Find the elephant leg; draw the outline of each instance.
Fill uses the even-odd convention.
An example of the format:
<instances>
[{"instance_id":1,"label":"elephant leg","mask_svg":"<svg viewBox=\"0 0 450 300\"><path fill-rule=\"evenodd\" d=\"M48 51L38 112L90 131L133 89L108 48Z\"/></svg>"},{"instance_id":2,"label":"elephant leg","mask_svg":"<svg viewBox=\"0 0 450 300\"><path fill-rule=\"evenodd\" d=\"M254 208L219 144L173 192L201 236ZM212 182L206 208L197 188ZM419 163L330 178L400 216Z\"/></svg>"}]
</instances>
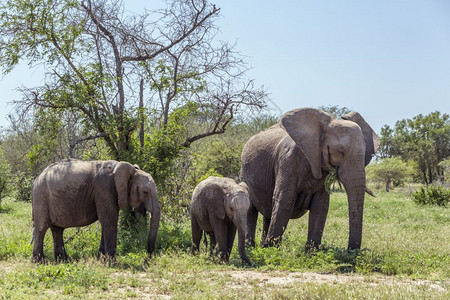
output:
<instances>
[{"instance_id":1,"label":"elephant leg","mask_svg":"<svg viewBox=\"0 0 450 300\"><path fill-rule=\"evenodd\" d=\"M329 202L330 196L325 190L321 190L321 191L315 194L311 202L310 209L308 224L308 235L306 248L317 248L321 243L324 228L326 221L328 211L329 207Z\"/></svg>"},{"instance_id":2,"label":"elephant leg","mask_svg":"<svg viewBox=\"0 0 450 300\"><path fill-rule=\"evenodd\" d=\"M191 250L192 254L194 254L198 253L200 245L200 243L202 235L202 231L199 226L197 220L194 219L196 218L191 217L191 223L192 241L192 245Z\"/></svg>"},{"instance_id":3,"label":"elephant leg","mask_svg":"<svg viewBox=\"0 0 450 300\"><path fill-rule=\"evenodd\" d=\"M264 244L265 239L266 240L268 230L270 225L270 220L272 219L265 217L263 217L263 226L261 238L261 248Z\"/></svg>"},{"instance_id":4,"label":"elephant leg","mask_svg":"<svg viewBox=\"0 0 450 300\"><path fill-rule=\"evenodd\" d=\"M275 188L273 196L273 203L271 219L266 238L263 242L263 247L267 247L279 245L281 242L281 238L287 226L289 220L293 213L295 201L297 198L297 192L295 188L298 184L295 181L291 183L292 179L287 174L285 178L281 177L276 180Z\"/></svg>"},{"instance_id":5,"label":"elephant leg","mask_svg":"<svg viewBox=\"0 0 450 300\"><path fill-rule=\"evenodd\" d=\"M68 256L67 254L64 246L63 235L64 228L59 227L55 226L51 226L50 228L52 233L53 238L54 250L54 255L55 259L57 262L62 261L68 261Z\"/></svg>"},{"instance_id":6,"label":"elephant leg","mask_svg":"<svg viewBox=\"0 0 450 300\"><path fill-rule=\"evenodd\" d=\"M255 247L255 235L256 227L257 223L258 213L257 209L252 205L251 204L247 214L247 232L246 234L247 244L252 247Z\"/></svg>"},{"instance_id":7,"label":"elephant leg","mask_svg":"<svg viewBox=\"0 0 450 300\"><path fill-rule=\"evenodd\" d=\"M216 246L216 241L214 232L209 232L208 234L210 238L210 255L214 255L214 253Z\"/></svg>"},{"instance_id":8,"label":"elephant leg","mask_svg":"<svg viewBox=\"0 0 450 300\"><path fill-rule=\"evenodd\" d=\"M230 223L227 230L228 231L227 236L227 249L228 257L230 256L232 249L234 241L236 234L236 226L232 223Z\"/></svg>"},{"instance_id":9,"label":"elephant leg","mask_svg":"<svg viewBox=\"0 0 450 300\"><path fill-rule=\"evenodd\" d=\"M117 244L117 219L114 223L113 221L105 222L102 224L102 233L103 241L104 249L105 258L108 260L112 259L113 261L115 257L116 248Z\"/></svg>"},{"instance_id":10,"label":"elephant leg","mask_svg":"<svg viewBox=\"0 0 450 300\"><path fill-rule=\"evenodd\" d=\"M211 222L213 226L214 235L217 242L218 246L217 254L219 255L221 261L224 262L228 262L228 257L229 259L228 252L228 227L227 225L224 221L220 220L216 220L213 222Z\"/></svg>"},{"instance_id":11,"label":"elephant leg","mask_svg":"<svg viewBox=\"0 0 450 300\"><path fill-rule=\"evenodd\" d=\"M44 263L45 261L45 257L43 251L44 238L47 230L49 227L49 225L34 224L33 237L33 244L32 261L38 263Z\"/></svg>"},{"instance_id":12,"label":"elephant leg","mask_svg":"<svg viewBox=\"0 0 450 300\"><path fill-rule=\"evenodd\" d=\"M105 251L105 246L103 233L102 232L100 244L99 246L97 259L98 258L99 259L100 258L106 254Z\"/></svg>"}]
</instances>

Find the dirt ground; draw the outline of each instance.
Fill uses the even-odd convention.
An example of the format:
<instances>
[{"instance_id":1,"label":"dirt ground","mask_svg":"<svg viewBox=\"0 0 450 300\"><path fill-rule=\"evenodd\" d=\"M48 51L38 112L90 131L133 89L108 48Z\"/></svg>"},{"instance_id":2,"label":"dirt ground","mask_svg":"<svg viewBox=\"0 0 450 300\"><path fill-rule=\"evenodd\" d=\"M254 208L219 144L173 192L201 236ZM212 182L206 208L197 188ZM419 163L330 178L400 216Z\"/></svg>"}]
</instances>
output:
<instances>
[{"instance_id":1,"label":"dirt ground","mask_svg":"<svg viewBox=\"0 0 450 300\"><path fill-rule=\"evenodd\" d=\"M228 273L238 282L260 282L260 284L286 285L298 282L298 283L313 282L317 284L335 284L354 283L363 281L372 285L377 285L381 284L386 285L424 285L431 289L442 292L445 291L444 287L430 280L422 280L400 279L396 277L388 276L373 276L351 275L325 274L306 272L291 272L273 271L269 272L245 271L232 271ZM447 284L450 284L448 280Z\"/></svg>"}]
</instances>

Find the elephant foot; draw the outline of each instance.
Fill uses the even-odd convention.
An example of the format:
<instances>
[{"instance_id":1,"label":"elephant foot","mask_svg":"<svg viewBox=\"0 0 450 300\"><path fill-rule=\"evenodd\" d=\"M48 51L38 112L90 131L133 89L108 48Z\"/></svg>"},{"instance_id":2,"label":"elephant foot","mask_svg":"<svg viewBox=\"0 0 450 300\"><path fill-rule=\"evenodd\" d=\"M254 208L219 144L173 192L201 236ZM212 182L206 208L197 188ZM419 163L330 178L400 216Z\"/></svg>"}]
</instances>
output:
<instances>
[{"instance_id":1,"label":"elephant foot","mask_svg":"<svg viewBox=\"0 0 450 300\"><path fill-rule=\"evenodd\" d=\"M47 260L45 258L43 254L33 254L31 261L34 263L39 264L47 264Z\"/></svg>"},{"instance_id":2,"label":"elephant foot","mask_svg":"<svg viewBox=\"0 0 450 300\"><path fill-rule=\"evenodd\" d=\"M227 264L229 261L229 256L227 252L223 253L224 252L220 252L218 253L219 261L222 264Z\"/></svg>"},{"instance_id":3,"label":"elephant foot","mask_svg":"<svg viewBox=\"0 0 450 300\"><path fill-rule=\"evenodd\" d=\"M147 268L151 266L150 265L152 257L150 255L148 256L145 258L144 258L143 262L143 266Z\"/></svg>"},{"instance_id":4,"label":"elephant foot","mask_svg":"<svg viewBox=\"0 0 450 300\"><path fill-rule=\"evenodd\" d=\"M193 255L197 255L199 254L199 250L197 246L193 245L191 248L191 254Z\"/></svg>"},{"instance_id":5,"label":"elephant foot","mask_svg":"<svg viewBox=\"0 0 450 300\"><path fill-rule=\"evenodd\" d=\"M280 237L272 238L267 238L263 243L262 241L261 246L262 248L273 247L277 247L281 246L282 239L281 235Z\"/></svg>"},{"instance_id":6,"label":"elephant foot","mask_svg":"<svg viewBox=\"0 0 450 300\"><path fill-rule=\"evenodd\" d=\"M71 262L70 256L69 258L67 254L65 255L59 255L55 257L56 262L59 263L67 263Z\"/></svg>"},{"instance_id":7,"label":"elephant foot","mask_svg":"<svg viewBox=\"0 0 450 300\"><path fill-rule=\"evenodd\" d=\"M64 249L62 251L58 251L54 252L55 261L58 263L62 263L60 262L66 263L71 261L71 260Z\"/></svg>"},{"instance_id":8,"label":"elephant foot","mask_svg":"<svg viewBox=\"0 0 450 300\"><path fill-rule=\"evenodd\" d=\"M308 241L305 246L305 252L309 253L310 252L317 252L319 249L320 243L319 243L312 241Z\"/></svg>"},{"instance_id":9,"label":"elephant foot","mask_svg":"<svg viewBox=\"0 0 450 300\"><path fill-rule=\"evenodd\" d=\"M99 260L108 265L112 266L116 264L117 262L115 256L101 253L99 253Z\"/></svg>"},{"instance_id":10,"label":"elephant foot","mask_svg":"<svg viewBox=\"0 0 450 300\"><path fill-rule=\"evenodd\" d=\"M246 256L241 256L241 259L244 264L248 266L251 266L252 264L250 259Z\"/></svg>"}]
</instances>

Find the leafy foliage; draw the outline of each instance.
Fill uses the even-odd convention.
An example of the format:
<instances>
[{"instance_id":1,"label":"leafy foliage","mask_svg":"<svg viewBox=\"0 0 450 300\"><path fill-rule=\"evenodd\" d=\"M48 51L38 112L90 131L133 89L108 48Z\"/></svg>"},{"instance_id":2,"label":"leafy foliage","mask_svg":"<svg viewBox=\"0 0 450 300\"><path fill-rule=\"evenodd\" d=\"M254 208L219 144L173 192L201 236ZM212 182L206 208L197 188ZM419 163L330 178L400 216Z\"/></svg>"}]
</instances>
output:
<instances>
[{"instance_id":1,"label":"leafy foliage","mask_svg":"<svg viewBox=\"0 0 450 300\"><path fill-rule=\"evenodd\" d=\"M17 201L31 202L32 198L31 196L34 179L34 177L26 173L21 173L17 174L15 179L16 193L16 197Z\"/></svg>"},{"instance_id":2,"label":"leafy foliage","mask_svg":"<svg viewBox=\"0 0 450 300\"><path fill-rule=\"evenodd\" d=\"M147 226L147 217L144 217L129 208L121 211L119 221L118 240L117 251L124 254L126 253L135 252L146 251L147 249L148 234L149 226Z\"/></svg>"},{"instance_id":3,"label":"leafy foliage","mask_svg":"<svg viewBox=\"0 0 450 300\"><path fill-rule=\"evenodd\" d=\"M78 129L66 141L70 147L67 152L71 155L74 147L83 141L102 138L113 159L123 159L130 156L132 136L138 127L145 107L158 113L157 130L168 125L170 112L189 102L195 102L205 118L200 121L212 126L203 127L205 131L188 136L183 140L176 140L180 145L188 146L193 142L206 136L223 133L235 115L247 109L258 110L265 106L266 92L261 88L255 88L253 81L245 78L247 67L239 53L227 42L215 43L215 37L218 30L214 24L220 9L204 0L187 1L175 0L167 4L166 9L129 16L130 12L125 13L124 3L120 1L97 0L85 1L62 0L54 1L25 1L14 0L3 3L0 7L0 33L2 45L0 55L4 73L8 73L23 59L32 66L43 63L46 74L45 84L37 88L23 88L23 100L16 102L17 108L25 114L31 113L36 121L55 133L68 124L66 118L58 118L58 114L69 111L80 120ZM56 136L46 135L30 156L32 160L53 149ZM142 101L135 101L137 93Z\"/></svg>"},{"instance_id":4,"label":"leafy foliage","mask_svg":"<svg viewBox=\"0 0 450 300\"><path fill-rule=\"evenodd\" d=\"M417 179L422 178L423 182L430 183L438 176L442 176L442 171L438 164L450 155L450 115L438 112L434 112L424 116L420 114L411 119L404 119L397 122L393 130L387 125L382 128L380 141L381 143L381 157L399 157L405 161L414 161L417 165L418 169L415 173Z\"/></svg>"},{"instance_id":5,"label":"leafy foliage","mask_svg":"<svg viewBox=\"0 0 450 300\"><path fill-rule=\"evenodd\" d=\"M450 175L450 157L449 157L439 163L438 166L443 169L442 175L440 179L441 179L441 183L444 184L446 180L447 180Z\"/></svg>"},{"instance_id":6,"label":"leafy foliage","mask_svg":"<svg viewBox=\"0 0 450 300\"><path fill-rule=\"evenodd\" d=\"M332 186L337 180L338 182L337 169L338 168L331 168L333 169L329 170L329 173L326 178L324 183L326 192L329 194L333 193L332 192Z\"/></svg>"},{"instance_id":7,"label":"leafy foliage","mask_svg":"<svg viewBox=\"0 0 450 300\"><path fill-rule=\"evenodd\" d=\"M2 199L9 191L10 190L10 186L11 172L9 164L5 157L4 152L2 147L0 147L0 210L1 212L1 207Z\"/></svg>"},{"instance_id":8,"label":"leafy foliage","mask_svg":"<svg viewBox=\"0 0 450 300\"><path fill-rule=\"evenodd\" d=\"M438 186L431 185L426 188L422 187L418 190L412 194L413 201L418 204L429 205L434 205L447 207L447 206L450 201L450 190L442 186L436 185Z\"/></svg>"},{"instance_id":9,"label":"leafy foliage","mask_svg":"<svg viewBox=\"0 0 450 300\"><path fill-rule=\"evenodd\" d=\"M395 157L391 158L385 158L378 162L375 162L367 166L367 177L371 180L381 182L385 184L386 190L388 192L390 191L391 183L392 181L396 187L397 186L401 185L408 177L413 172L412 168L408 163L403 162L400 158Z\"/></svg>"},{"instance_id":10,"label":"leafy foliage","mask_svg":"<svg viewBox=\"0 0 450 300\"><path fill-rule=\"evenodd\" d=\"M331 114L332 115L336 118L341 118L342 116L347 114L351 112L351 109L350 109L346 107L340 107L337 105L331 105L327 106L319 106L319 110L320 109Z\"/></svg>"}]
</instances>

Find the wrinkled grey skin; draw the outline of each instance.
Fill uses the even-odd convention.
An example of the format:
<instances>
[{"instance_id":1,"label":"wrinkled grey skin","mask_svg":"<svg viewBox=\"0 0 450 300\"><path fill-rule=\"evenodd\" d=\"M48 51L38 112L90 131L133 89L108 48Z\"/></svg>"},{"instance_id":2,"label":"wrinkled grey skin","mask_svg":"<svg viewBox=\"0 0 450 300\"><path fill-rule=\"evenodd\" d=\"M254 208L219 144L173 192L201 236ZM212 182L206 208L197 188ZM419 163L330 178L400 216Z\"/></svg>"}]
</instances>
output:
<instances>
[{"instance_id":1,"label":"wrinkled grey skin","mask_svg":"<svg viewBox=\"0 0 450 300\"><path fill-rule=\"evenodd\" d=\"M251 204L248 216L247 238L250 245L254 246L255 228L259 211L263 216L263 231L261 243L263 247L275 245L280 242L289 220L300 217L309 211L307 247L318 247L321 241L329 206L329 197L324 186L325 178L333 167L338 167L338 177L346 189L349 207L349 232L348 249L357 249L361 248L364 198L365 191L370 191L366 188L365 175L365 167L379 146L378 138L371 128L357 112L352 112L337 120L321 110L306 108L288 111L276 125L251 137L244 147L242 154L242 163L241 176L248 186Z\"/></svg>"},{"instance_id":2,"label":"wrinkled grey skin","mask_svg":"<svg viewBox=\"0 0 450 300\"><path fill-rule=\"evenodd\" d=\"M102 232L99 255L103 255L108 259L114 259L117 241L117 227L119 210L129 206L145 212L146 209L151 215L150 229L148 241L148 252L150 257L154 250L160 217L160 208L155 184L151 176L137 167L126 162L110 161L92 161L64 160L48 166L36 179L33 186L32 197L34 228L33 236L34 242L32 261L41 262L45 260L43 252L43 242L46 231L49 227L52 232L54 244L54 254L56 260L67 260L68 257L64 247L63 232L65 228L86 226L98 220L102 228Z\"/></svg>"},{"instance_id":3,"label":"wrinkled grey skin","mask_svg":"<svg viewBox=\"0 0 450 300\"><path fill-rule=\"evenodd\" d=\"M192 236L192 252L197 254L199 247L203 231L209 234L211 243L211 253L218 242L218 253L223 261L227 262L232 249L233 244L237 228L238 234L238 251L243 263L250 264L250 260L245 253L245 237L247 222L247 214L250 204L247 187L245 183L237 184L233 179L210 176L205 180L199 183L194 190L191 203L190 209Z\"/></svg>"}]
</instances>

